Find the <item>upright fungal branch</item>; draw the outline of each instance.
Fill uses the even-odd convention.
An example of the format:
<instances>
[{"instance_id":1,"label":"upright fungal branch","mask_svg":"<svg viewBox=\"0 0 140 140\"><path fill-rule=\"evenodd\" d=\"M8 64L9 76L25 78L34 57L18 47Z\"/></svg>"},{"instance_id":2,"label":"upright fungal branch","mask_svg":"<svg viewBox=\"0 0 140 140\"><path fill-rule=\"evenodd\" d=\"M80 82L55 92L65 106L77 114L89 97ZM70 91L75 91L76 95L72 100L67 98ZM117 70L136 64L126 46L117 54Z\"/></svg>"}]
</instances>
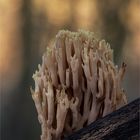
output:
<instances>
[{"instance_id":1,"label":"upright fungal branch","mask_svg":"<svg viewBox=\"0 0 140 140\"><path fill-rule=\"evenodd\" d=\"M34 73L33 77L35 84L35 90L31 89L32 96L37 110L39 122L40 122L42 131L41 140L61 140L65 136L72 133L72 132L81 128L121 107L122 106L127 103L126 97L124 91L121 87L121 85L125 71L126 65L123 63L120 69L114 65L113 58L113 52L110 47L110 45L103 40L96 39L93 33L85 31L72 32L61 30L56 36L56 40L53 46L49 47L44 54L42 58L42 65L39 65L39 70Z\"/></svg>"}]
</instances>

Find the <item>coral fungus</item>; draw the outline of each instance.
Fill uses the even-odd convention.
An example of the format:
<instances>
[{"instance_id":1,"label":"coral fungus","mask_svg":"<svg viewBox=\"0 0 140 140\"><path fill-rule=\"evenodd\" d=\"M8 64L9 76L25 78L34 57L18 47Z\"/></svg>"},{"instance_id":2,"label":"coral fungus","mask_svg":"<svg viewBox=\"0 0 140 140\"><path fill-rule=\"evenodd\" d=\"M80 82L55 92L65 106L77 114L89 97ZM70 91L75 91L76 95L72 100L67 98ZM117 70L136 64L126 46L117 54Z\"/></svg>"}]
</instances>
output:
<instances>
[{"instance_id":1,"label":"coral fungus","mask_svg":"<svg viewBox=\"0 0 140 140\"><path fill-rule=\"evenodd\" d=\"M31 89L32 95L38 114L38 118L41 125L42 131L41 140L59 140L75 131L108 114L122 106L127 103L126 98L124 91L121 87L122 80L125 72L126 65L123 63L120 69L114 64L113 59L113 52L110 47L110 45L103 40L98 40L92 32L84 31L73 32L62 30L56 35L56 39L54 43L51 47L48 47L42 58L42 63L39 67L39 70L34 73L33 77L35 84L35 90Z\"/></svg>"}]
</instances>

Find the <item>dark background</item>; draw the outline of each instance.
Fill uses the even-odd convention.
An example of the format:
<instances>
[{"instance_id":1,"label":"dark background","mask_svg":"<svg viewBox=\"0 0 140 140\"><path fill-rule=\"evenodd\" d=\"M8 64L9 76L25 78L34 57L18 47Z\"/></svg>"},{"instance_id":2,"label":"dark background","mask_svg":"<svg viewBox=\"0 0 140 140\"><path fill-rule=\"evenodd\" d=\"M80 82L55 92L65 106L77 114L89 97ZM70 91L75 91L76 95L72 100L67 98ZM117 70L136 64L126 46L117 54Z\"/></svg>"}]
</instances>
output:
<instances>
[{"instance_id":1,"label":"dark background","mask_svg":"<svg viewBox=\"0 0 140 140\"><path fill-rule=\"evenodd\" d=\"M139 97L140 91L139 85L140 73L140 33L140 0L101 0L103 1L95 0L11 0L0 0L0 140L40 140L40 126L37 119L37 114L30 92L29 87L34 85L32 78L32 73L36 70L39 63L41 63L41 57L46 48L53 40L59 29L68 29L72 31L76 31L79 29L84 29L92 31L99 37L104 39L109 42L114 50L114 62L120 66L123 61L127 64L127 69L123 85L123 87L126 91L127 97L129 102Z\"/></svg>"}]
</instances>

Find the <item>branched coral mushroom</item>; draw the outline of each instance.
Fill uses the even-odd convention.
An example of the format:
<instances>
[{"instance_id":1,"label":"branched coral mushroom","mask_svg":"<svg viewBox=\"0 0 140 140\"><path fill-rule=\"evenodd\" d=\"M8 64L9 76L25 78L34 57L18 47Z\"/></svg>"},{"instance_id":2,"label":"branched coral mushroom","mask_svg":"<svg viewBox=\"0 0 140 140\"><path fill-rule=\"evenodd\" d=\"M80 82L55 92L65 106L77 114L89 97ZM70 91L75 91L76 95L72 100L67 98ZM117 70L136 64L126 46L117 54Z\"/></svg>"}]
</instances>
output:
<instances>
[{"instance_id":1,"label":"branched coral mushroom","mask_svg":"<svg viewBox=\"0 0 140 140\"><path fill-rule=\"evenodd\" d=\"M103 40L100 41L96 39L93 33L85 31L71 32L62 30L57 34L55 42L51 47L48 47L42 58L42 65L39 65L39 70L34 73L33 77L35 84L35 90L31 89L32 95L38 114L38 118L41 125L42 131L41 140L60 140L65 136L70 134L74 131L79 129L104 116L119 108L127 103L126 98L124 91L121 87L122 80L125 72L126 65L123 63L120 69L114 65L113 60L113 53L111 49L110 50L110 45Z\"/></svg>"}]
</instances>

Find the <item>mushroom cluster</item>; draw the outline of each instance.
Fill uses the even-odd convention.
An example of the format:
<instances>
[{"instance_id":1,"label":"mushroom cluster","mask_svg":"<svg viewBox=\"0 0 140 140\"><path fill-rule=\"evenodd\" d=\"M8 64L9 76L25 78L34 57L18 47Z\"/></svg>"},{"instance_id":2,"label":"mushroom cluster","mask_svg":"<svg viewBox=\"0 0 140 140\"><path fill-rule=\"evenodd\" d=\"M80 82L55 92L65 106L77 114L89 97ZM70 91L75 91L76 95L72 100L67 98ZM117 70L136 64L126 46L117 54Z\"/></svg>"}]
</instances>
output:
<instances>
[{"instance_id":1,"label":"mushroom cluster","mask_svg":"<svg viewBox=\"0 0 140 140\"><path fill-rule=\"evenodd\" d=\"M42 131L41 140L59 140L75 131L108 114L122 106L127 103L126 97L124 91L121 87L122 80L125 72L126 65L123 63L121 67L114 65L113 58L113 52L110 47L110 45L103 40L98 40L92 32L84 31L73 32L62 30L56 36L54 44L48 47L42 58L42 64L38 66L38 70L33 74L33 78L35 82L35 90L31 89L32 96L37 110L39 123L40 122Z\"/></svg>"}]
</instances>

